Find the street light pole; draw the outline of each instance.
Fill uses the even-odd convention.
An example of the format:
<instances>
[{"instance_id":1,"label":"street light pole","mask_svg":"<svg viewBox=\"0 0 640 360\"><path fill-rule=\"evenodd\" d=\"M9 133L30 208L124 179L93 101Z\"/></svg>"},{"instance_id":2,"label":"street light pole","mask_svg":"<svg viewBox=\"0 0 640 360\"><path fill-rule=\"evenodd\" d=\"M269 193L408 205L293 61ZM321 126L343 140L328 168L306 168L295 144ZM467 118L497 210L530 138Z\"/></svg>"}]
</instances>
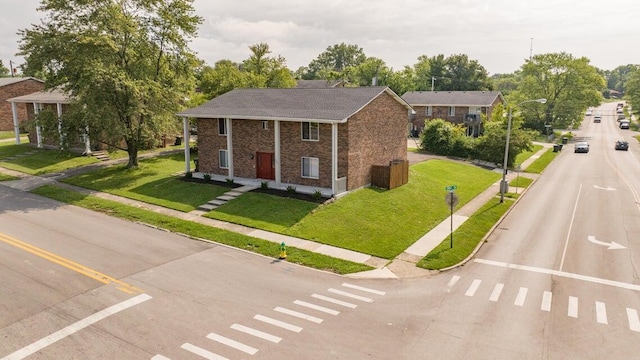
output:
<instances>
[{"instance_id":1,"label":"street light pole","mask_svg":"<svg viewBox=\"0 0 640 360\"><path fill-rule=\"evenodd\" d=\"M500 203L504 203L504 196L508 189L508 183L506 179L509 147L512 118L512 109L513 107L509 107L508 116L508 120L505 149L503 164L503 174L502 179L500 183ZM514 106L517 107L523 104L531 102L536 102L544 104L547 100L544 98L540 98L542 99L529 100L521 102Z\"/></svg>"}]
</instances>

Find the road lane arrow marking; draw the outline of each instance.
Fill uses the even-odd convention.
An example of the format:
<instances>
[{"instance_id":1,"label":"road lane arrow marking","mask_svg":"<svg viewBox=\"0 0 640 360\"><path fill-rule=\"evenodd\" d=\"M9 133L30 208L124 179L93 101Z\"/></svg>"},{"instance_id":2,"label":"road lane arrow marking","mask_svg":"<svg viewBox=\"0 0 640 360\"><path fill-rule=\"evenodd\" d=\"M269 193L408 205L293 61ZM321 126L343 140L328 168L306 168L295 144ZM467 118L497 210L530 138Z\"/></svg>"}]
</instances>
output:
<instances>
[{"instance_id":1,"label":"road lane arrow marking","mask_svg":"<svg viewBox=\"0 0 640 360\"><path fill-rule=\"evenodd\" d=\"M595 236L588 236L588 240L593 243L598 245L607 246L609 251L610 250L620 249L624 249L627 248L613 241L610 243L600 241L595 238Z\"/></svg>"},{"instance_id":2,"label":"road lane arrow marking","mask_svg":"<svg viewBox=\"0 0 640 360\"><path fill-rule=\"evenodd\" d=\"M596 185L593 185L594 188L607 191L614 191L618 189L610 187L609 186L605 187L601 187Z\"/></svg>"}]
</instances>

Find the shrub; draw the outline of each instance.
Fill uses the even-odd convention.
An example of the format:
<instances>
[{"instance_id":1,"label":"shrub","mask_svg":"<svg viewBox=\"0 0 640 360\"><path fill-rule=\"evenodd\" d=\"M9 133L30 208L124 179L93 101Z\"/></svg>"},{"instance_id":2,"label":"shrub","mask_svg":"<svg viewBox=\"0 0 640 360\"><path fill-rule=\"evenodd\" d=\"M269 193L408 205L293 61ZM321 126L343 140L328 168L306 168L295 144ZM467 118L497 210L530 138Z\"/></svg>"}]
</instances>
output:
<instances>
[{"instance_id":1,"label":"shrub","mask_svg":"<svg viewBox=\"0 0 640 360\"><path fill-rule=\"evenodd\" d=\"M289 185L288 185L286 189L287 192L293 194L294 192L295 194L297 190L295 186Z\"/></svg>"},{"instance_id":2,"label":"shrub","mask_svg":"<svg viewBox=\"0 0 640 360\"><path fill-rule=\"evenodd\" d=\"M185 174L185 178L187 179L191 179L193 176L192 172L188 172L186 173Z\"/></svg>"},{"instance_id":3,"label":"shrub","mask_svg":"<svg viewBox=\"0 0 640 360\"><path fill-rule=\"evenodd\" d=\"M203 176L204 180L208 182L209 181L211 181L211 174L207 173L206 172Z\"/></svg>"},{"instance_id":4,"label":"shrub","mask_svg":"<svg viewBox=\"0 0 640 360\"><path fill-rule=\"evenodd\" d=\"M230 186L232 186L234 183L234 179L228 178L226 180L226 184Z\"/></svg>"},{"instance_id":5,"label":"shrub","mask_svg":"<svg viewBox=\"0 0 640 360\"><path fill-rule=\"evenodd\" d=\"M313 199L317 201L318 199L319 201L322 196L322 194L320 190L315 190L312 195Z\"/></svg>"},{"instance_id":6,"label":"shrub","mask_svg":"<svg viewBox=\"0 0 640 360\"><path fill-rule=\"evenodd\" d=\"M267 181L262 181L261 184L261 189L265 189L265 190L269 188L269 182Z\"/></svg>"}]
</instances>

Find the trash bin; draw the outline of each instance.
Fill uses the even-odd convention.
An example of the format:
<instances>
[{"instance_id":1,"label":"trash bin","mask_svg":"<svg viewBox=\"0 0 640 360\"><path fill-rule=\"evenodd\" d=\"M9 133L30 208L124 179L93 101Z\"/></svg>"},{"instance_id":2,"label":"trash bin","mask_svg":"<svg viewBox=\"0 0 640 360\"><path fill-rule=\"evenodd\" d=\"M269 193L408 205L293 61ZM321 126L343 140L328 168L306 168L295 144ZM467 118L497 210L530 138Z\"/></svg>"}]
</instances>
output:
<instances>
[{"instance_id":1,"label":"trash bin","mask_svg":"<svg viewBox=\"0 0 640 360\"><path fill-rule=\"evenodd\" d=\"M181 136L177 136L175 140L175 144L173 145L178 146L182 144L182 138Z\"/></svg>"},{"instance_id":2,"label":"trash bin","mask_svg":"<svg viewBox=\"0 0 640 360\"><path fill-rule=\"evenodd\" d=\"M567 144L568 140L568 139L567 137L563 137L562 140L562 144Z\"/></svg>"},{"instance_id":3,"label":"trash bin","mask_svg":"<svg viewBox=\"0 0 640 360\"><path fill-rule=\"evenodd\" d=\"M553 147L553 152L559 152L561 149L562 145L560 144L554 144Z\"/></svg>"}]
</instances>

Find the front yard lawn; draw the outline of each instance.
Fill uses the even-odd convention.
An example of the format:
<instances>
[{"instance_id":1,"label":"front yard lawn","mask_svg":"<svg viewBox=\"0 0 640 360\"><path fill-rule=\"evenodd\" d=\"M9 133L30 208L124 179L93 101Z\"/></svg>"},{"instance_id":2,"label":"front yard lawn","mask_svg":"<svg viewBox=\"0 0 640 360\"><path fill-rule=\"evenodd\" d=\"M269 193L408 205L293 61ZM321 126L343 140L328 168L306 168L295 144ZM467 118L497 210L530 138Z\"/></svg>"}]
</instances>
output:
<instances>
[{"instance_id":1,"label":"front yard lawn","mask_svg":"<svg viewBox=\"0 0 640 360\"><path fill-rule=\"evenodd\" d=\"M74 168L98 162L96 158L89 156L82 156L74 152L37 148L28 144L14 145L16 144L4 145L0 146L0 166L9 169L33 175L40 175L59 172L67 169Z\"/></svg>"}]
</instances>

